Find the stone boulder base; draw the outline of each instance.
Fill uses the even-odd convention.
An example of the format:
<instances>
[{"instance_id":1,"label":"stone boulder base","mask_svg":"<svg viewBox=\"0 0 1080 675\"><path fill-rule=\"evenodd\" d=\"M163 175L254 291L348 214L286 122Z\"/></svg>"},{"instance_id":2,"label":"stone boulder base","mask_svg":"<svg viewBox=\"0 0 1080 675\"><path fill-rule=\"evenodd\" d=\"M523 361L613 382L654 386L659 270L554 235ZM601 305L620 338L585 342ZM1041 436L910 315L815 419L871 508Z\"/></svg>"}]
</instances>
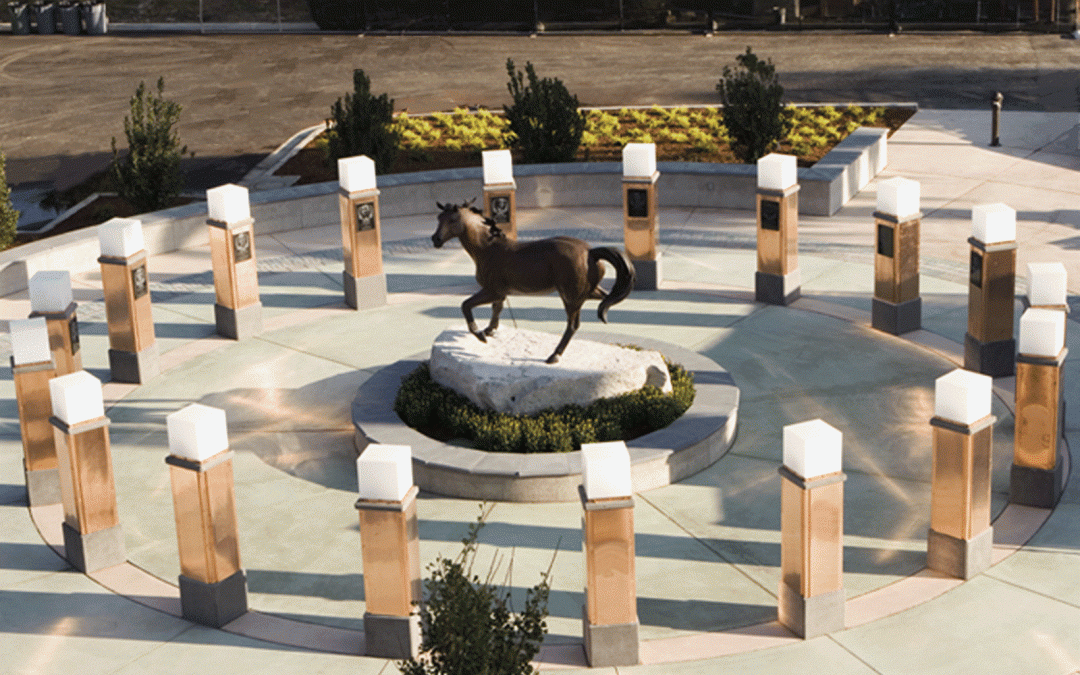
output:
<instances>
[{"instance_id":1,"label":"stone boulder base","mask_svg":"<svg viewBox=\"0 0 1080 675\"><path fill-rule=\"evenodd\" d=\"M480 407L504 413L531 415L543 410L573 404L584 406L599 399L613 397L652 385L669 394L672 390L669 372L659 352L635 350L581 339L572 339L557 365L544 363L559 341L559 335L503 327L483 343L464 328L446 330L436 338L431 351L430 370L433 380L458 392Z\"/></svg>"}]
</instances>

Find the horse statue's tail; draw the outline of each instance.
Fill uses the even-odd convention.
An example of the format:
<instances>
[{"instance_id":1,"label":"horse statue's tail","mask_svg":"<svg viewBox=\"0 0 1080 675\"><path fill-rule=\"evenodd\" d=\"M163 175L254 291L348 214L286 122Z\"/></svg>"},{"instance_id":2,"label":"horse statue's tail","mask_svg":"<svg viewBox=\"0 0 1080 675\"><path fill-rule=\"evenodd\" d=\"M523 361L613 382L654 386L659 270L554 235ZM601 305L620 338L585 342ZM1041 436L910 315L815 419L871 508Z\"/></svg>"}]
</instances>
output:
<instances>
[{"instance_id":1,"label":"horse statue's tail","mask_svg":"<svg viewBox=\"0 0 1080 675\"><path fill-rule=\"evenodd\" d=\"M616 270L616 280L611 290L601 301L598 308L598 317L602 322L607 323L606 313L609 307L625 299L633 288L635 279L635 270L632 262L622 250L612 247L598 247L590 249L589 254L590 263L600 260L604 260L610 263Z\"/></svg>"}]
</instances>

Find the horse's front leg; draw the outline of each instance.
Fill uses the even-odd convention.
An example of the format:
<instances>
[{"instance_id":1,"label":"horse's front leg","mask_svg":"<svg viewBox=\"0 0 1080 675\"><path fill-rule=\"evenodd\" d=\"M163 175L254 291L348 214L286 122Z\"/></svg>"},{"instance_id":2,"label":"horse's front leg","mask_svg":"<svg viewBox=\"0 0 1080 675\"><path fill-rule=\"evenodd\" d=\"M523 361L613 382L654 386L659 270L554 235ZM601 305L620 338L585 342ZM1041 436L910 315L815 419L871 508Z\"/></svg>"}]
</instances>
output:
<instances>
[{"instance_id":1,"label":"horse's front leg","mask_svg":"<svg viewBox=\"0 0 1080 675\"><path fill-rule=\"evenodd\" d=\"M502 300L498 295L486 289L483 288L475 294L464 301L461 306L463 314L467 322L468 330L480 340L486 343L486 337L484 332L480 331L477 326L473 316L472 309L480 305L491 303Z\"/></svg>"},{"instance_id":2,"label":"horse's front leg","mask_svg":"<svg viewBox=\"0 0 1080 675\"><path fill-rule=\"evenodd\" d=\"M504 303L504 298L501 298L494 301L492 305L492 316L488 326L483 332L484 335L491 336L495 333L499 325L499 319Z\"/></svg>"},{"instance_id":3,"label":"horse's front leg","mask_svg":"<svg viewBox=\"0 0 1080 675\"><path fill-rule=\"evenodd\" d=\"M547 359L546 363L550 364L554 364L559 362L561 356L569 342L580 325L580 312L581 306L579 305L575 308L567 307L567 327L559 343L551 356Z\"/></svg>"}]
</instances>

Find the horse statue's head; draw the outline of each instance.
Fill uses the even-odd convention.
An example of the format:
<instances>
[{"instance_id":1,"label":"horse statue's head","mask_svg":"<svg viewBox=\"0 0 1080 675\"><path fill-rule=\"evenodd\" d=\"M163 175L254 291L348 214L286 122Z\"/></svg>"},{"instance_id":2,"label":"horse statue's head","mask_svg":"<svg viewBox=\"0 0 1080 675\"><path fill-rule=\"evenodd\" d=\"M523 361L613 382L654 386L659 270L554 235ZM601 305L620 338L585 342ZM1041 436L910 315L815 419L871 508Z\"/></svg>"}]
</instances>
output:
<instances>
[{"instance_id":1,"label":"horse statue's head","mask_svg":"<svg viewBox=\"0 0 1080 675\"><path fill-rule=\"evenodd\" d=\"M475 198L459 205L436 203L440 210L437 228L432 237L433 245L438 248L451 239L460 237L471 229L478 230L486 226L489 241L506 236L491 218L484 217L482 212L473 205Z\"/></svg>"}]
</instances>

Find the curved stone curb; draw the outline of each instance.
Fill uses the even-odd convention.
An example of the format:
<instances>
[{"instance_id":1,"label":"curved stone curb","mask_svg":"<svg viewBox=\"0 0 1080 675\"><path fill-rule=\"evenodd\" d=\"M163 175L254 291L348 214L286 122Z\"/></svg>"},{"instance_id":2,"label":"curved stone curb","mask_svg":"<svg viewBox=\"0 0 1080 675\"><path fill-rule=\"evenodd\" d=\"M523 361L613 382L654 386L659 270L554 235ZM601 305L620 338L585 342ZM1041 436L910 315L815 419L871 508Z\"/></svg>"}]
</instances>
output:
<instances>
[{"instance_id":1,"label":"curved stone curb","mask_svg":"<svg viewBox=\"0 0 1080 675\"><path fill-rule=\"evenodd\" d=\"M414 481L422 490L453 497L516 502L558 502L577 501L581 474L581 453L535 454L492 453L454 446L430 438L405 425L393 410L393 403L402 380L428 357L424 353L397 362L377 372L360 387L352 405L352 419L356 429L354 440L359 451L369 443L407 445L412 448ZM666 342L621 335L581 333L577 336L611 344L634 344L659 351L694 374L696 394L690 409L670 426L626 443L631 453L633 489L641 492L683 480L718 461L733 444L736 432L739 391L730 374L709 358Z\"/></svg>"}]
</instances>

